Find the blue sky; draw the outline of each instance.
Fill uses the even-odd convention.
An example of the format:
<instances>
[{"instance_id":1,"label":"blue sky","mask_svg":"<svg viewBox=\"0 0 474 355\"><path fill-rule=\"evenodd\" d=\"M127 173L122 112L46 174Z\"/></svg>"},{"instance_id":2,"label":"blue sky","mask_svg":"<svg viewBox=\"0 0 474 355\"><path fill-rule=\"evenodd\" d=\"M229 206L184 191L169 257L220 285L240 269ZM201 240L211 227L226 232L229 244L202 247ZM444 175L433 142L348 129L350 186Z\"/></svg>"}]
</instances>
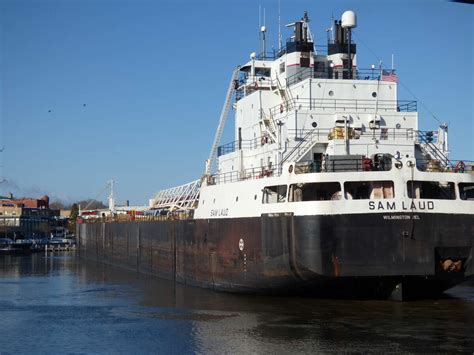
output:
<instances>
[{"instance_id":1,"label":"blue sky","mask_svg":"<svg viewBox=\"0 0 474 355\"><path fill-rule=\"evenodd\" d=\"M250 52L258 50L259 5L265 9L269 40L277 48L277 17L278 1L204 1L20 0L0 0L0 100L3 176L8 180L0 185L0 194L12 191L16 194L38 196L45 193L68 201L96 196L110 178L116 179L116 194L119 202L128 199L135 204L144 204L159 189L184 183L200 177L210 148L232 69L247 60ZM301 17L304 10L309 10L312 32L319 44L326 44L325 29L330 26L331 15L337 18L348 8L358 13L358 26L355 33L359 67L367 67L381 59L389 67L393 52L400 80L399 99L413 99L406 86L423 104L419 104L421 129L436 129L438 124L424 108L425 105L440 121L450 122L450 145L453 159L474 160L473 86L474 78L474 6L442 1L331 1L281 0L282 25ZM223 142L233 140L227 129Z\"/></svg>"}]
</instances>

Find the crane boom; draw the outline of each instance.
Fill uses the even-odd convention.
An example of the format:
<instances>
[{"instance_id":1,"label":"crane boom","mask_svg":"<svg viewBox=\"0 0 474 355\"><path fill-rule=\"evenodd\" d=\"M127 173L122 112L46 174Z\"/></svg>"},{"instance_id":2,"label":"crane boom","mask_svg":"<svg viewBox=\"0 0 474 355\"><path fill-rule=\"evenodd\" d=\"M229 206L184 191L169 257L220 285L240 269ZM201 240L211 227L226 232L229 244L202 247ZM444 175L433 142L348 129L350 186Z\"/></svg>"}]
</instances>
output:
<instances>
[{"instance_id":1,"label":"crane boom","mask_svg":"<svg viewBox=\"0 0 474 355\"><path fill-rule=\"evenodd\" d=\"M211 175L212 167L216 159L217 151L218 147L220 143L225 124L230 108L232 101L232 96L235 90L234 82L237 80L238 74L240 70L240 66L237 66L234 70L230 81L225 100L221 113L218 127L216 131L213 143L208 159L206 163L205 175Z\"/></svg>"}]
</instances>

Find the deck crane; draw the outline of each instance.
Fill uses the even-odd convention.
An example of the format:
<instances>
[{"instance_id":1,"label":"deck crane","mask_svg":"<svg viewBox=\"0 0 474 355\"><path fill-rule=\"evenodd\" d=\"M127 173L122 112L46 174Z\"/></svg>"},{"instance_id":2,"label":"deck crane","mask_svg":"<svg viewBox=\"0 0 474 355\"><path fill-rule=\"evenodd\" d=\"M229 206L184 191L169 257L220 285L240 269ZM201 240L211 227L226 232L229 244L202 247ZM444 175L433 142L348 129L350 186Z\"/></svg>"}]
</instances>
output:
<instances>
[{"instance_id":1,"label":"deck crane","mask_svg":"<svg viewBox=\"0 0 474 355\"><path fill-rule=\"evenodd\" d=\"M237 80L240 69L240 66L237 66L234 70L231 78L227 92L225 101L222 109L219 122L218 127L216 131L213 143L208 159L206 161L205 175L208 176L212 173L212 168L215 162L217 154L217 150L220 143L223 132L225 125L226 120L231 106L232 100L232 96L235 90L235 81Z\"/></svg>"}]
</instances>

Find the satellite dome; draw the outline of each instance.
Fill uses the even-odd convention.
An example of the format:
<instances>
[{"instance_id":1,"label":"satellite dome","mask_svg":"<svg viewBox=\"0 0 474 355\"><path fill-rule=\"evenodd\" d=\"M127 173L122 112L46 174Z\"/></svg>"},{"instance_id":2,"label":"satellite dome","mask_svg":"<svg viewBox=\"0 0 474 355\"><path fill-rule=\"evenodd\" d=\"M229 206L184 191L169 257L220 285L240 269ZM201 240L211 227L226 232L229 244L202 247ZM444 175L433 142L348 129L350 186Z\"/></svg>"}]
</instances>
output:
<instances>
[{"instance_id":1,"label":"satellite dome","mask_svg":"<svg viewBox=\"0 0 474 355\"><path fill-rule=\"evenodd\" d=\"M357 27L357 20L356 15L354 11L348 10L343 13L341 19L341 26L344 28L353 28Z\"/></svg>"}]
</instances>

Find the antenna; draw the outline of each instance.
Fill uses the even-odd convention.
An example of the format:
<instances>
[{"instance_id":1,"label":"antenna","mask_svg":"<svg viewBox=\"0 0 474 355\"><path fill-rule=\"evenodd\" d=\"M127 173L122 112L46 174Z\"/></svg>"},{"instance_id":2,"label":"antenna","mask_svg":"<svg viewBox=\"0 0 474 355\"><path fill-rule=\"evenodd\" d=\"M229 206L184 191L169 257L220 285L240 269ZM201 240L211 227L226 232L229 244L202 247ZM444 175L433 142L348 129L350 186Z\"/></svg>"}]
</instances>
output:
<instances>
[{"instance_id":1,"label":"antenna","mask_svg":"<svg viewBox=\"0 0 474 355\"><path fill-rule=\"evenodd\" d=\"M261 5L259 5L259 29L261 26Z\"/></svg>"},{"instance_id":2,"label":"antenna","mask_svg":"<svg viewBox=\"0 0 474 355\"><path fill-rule=\"evenodd\" d=\"M263 58L265 61L266 57L266 27L264 26L262 26L260 30L261 31L262 39L262 52Z\"/></svg>"},{"instance_id":3,"label":"antenna","mask_svg":"<svg viewBox=\"0 0 474 355\"><path fill-rule=\"evenodd\" d=\"M108 183L110 187L109 202L109 210L113 212L115 211L115 207L114 190L114 186L115 182L112 178Z\"/></svg>"},{"instance_id":4,"label":"antenna","mask_svg":"<svg viewBox=\"0 0 474 355\"><path fill-rule=\"evenodd\" d=\"M334 42L334 27L333 29L334 23L334 14L332 13L331 21L331 25L330 29L331 33L331 40L333 44Z\"/></svg>"},{"instance_id":5,"label":"antenna","mask_svg":"<svg viewBox=\"0 0 474 355\"><path fill-rule=\"evenodd\" d=\"M265 61L266 57L266 35L265 16L265 7L263 10L263 26L260 27L260 31L262 43L262 57Z\"/></svg>"},{"instance_id":6,"label":"antenna","mask_svg":"<svg viewBox=\"0 0 474 355\"><path fill-rule=\"evenodd\" d=\"M278 0L278 38L279 50L281 50L282 46L281 28L281 0Z\"/></svg>"}]
</instances>

